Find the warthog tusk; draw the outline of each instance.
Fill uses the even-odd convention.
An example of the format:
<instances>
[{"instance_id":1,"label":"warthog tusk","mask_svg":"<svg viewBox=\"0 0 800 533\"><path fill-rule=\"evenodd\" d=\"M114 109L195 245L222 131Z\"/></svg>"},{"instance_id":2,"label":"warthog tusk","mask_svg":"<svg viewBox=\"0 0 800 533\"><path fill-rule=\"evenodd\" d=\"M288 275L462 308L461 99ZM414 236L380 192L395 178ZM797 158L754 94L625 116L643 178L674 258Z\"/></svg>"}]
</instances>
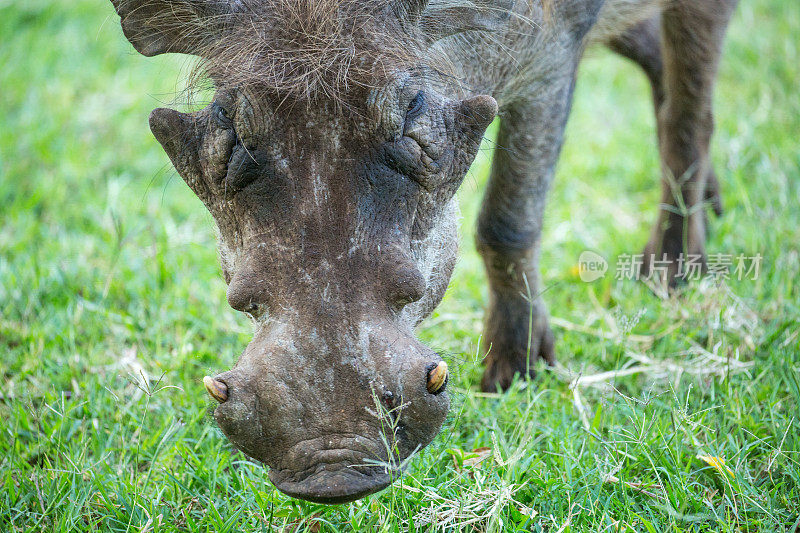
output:
<instances>
[{"instance_id":1,"label":"warthog tusk","mask_svg":"<svg viewBox=\"0 0 800 533\"><path fill-rule=\"evenodd\" d=\"M427 389L430 394L437 394L442 390L447 380L448 374L448 365L443 360L434 367L429 370L427 377Z\"/></svg>"},{"instance_id":2,"label":"warthog tusk","mask_svg":"<svg viewBox=\"0 0 800 533\"><path fill-rule=\"evenodd\" d=\"M224 403L228 398L228 389L226 384L215 379L209 376L205 376L203 379L203 383L210 396L220 403Z\"/></svg>"}]
</instances>

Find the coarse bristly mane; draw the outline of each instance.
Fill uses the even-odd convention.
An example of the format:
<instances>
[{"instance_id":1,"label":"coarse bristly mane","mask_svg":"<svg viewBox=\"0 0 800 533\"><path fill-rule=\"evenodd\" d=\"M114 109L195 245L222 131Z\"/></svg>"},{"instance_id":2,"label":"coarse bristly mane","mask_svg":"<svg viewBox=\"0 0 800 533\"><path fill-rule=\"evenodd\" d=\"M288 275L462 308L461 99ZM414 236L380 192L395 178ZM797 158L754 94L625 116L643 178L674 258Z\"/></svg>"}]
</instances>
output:
<instances>
[{"instance_id":1,"label":"coarse bristly mane","mask_svg":"<svg viewBox=\"0 0 800 533\"><path fill-rule=\"evenodd\" d=\"M443 37L470 30L494 30L508 18L513 0L190 0L112 0L121 16L125 33L137 49L147 56L168 52L188 53L202 58L201 71L210 74L216 85L239 86L255 85L298 97L313 99L319 95L334 98L353 85L369 85L376 76L407 64L417 64L430 45Z\"/></svg>"},{"instance_id":2,"label":"coarse bristly mane","mask_svg":"<svg viewBox=\"0 0 800 533\"><path fill-rule=\"evenodd\" d=\"M391 24L379 14L387 5L382 2L355 0L244 0L239 11L228 15L226 38L205 45L198 55L205 57L205 67L216 81L237 86L255 84L278 92L311 99L317 96L333 98L350 86L368 83L377 70L415 60L420 49L414 39L400 38L402 29L399 23Z\"/></svg>"}]
</instances>

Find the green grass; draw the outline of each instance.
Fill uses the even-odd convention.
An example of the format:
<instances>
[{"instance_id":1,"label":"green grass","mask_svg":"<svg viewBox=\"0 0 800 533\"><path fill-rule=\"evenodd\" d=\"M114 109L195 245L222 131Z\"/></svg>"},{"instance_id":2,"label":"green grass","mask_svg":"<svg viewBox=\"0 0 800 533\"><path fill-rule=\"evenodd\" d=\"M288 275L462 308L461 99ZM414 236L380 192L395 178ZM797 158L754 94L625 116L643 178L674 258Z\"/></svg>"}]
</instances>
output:
<instances>
[{"instance_id":1,"label":"green grass","mask_svg":"<svg viewBox=\"0 0 800 533\"><path fill-rule=\"evenodd\" d=\"M390 489L352 504L326 507L290 499L273 489L263 468L234 453L212 421L200 377L230 367L250 338L249 324L227 307L210 217L174 172L146 126L149 110L179 98L187 64L182 57L138 57L123 38L110 4L102 0L0 2L0 372L0 531L261 531L288 527L313 531L474 531L797 531L800 514L800 125L800 4L782 0L745 0L732 23L716 99L718 129L712 153L724 188L725 215L711 223L710 252L764 256L758 280L692 284L679 296L662 300L641 283L613 280L614 257L641 251L656 212L658 164L648 86L636 68L603 51L592 51L583 65L563 156L548 208L542 265L546 299L555 320L560 367L499 396L478 393L482 305L487 299L483 269L472 244L475 215L486 175L487 157L481 157L463 186L463 253L446 300L420 330L422 339L446 353L452 368L452 412L441 435L411 463L407 475ZM589 248L612 260L612 273L591 285L578 280L574 270L580 252ZM642 372L611 378L600 373L638 366ZM723 458L727 467L713 468L700 455ZM471 451L483 446L491 449L481 464Z\"/></svg>"}]
</instances>

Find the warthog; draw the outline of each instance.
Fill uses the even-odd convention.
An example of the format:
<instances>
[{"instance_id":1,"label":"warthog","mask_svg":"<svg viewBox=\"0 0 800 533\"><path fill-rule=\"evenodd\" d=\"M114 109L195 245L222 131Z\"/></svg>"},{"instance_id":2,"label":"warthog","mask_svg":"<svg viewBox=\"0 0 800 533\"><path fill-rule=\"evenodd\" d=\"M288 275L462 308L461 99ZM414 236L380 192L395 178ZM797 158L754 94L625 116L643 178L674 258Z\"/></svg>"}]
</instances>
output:
<instances>
[{"instance_id":1,"label":"warthog","mask_svg":"<svg viewBox=\"0 0 800 533\"><path fill-rule=\"evenodd\" d=\"M543 207L562 142L579 62L587 45L601 42L641 65L652 83L663 169L663 204L645 253L669 263L669 277L675 279L681 252L704 255L705 225L704 201L719 209L718 184L707 157L712 126L712 89L724 34L736 0L112 0L130 43L145 56L171 52L196 55L217 90L210 106L191 114L156 108L149 125L184 180L204 203L218 224L220 259L230 305L253 318L255 336L232 369L204 382L218 403L214 418L235 447L270 466L270 478L283 493L309 500L332 503L356 499L386 487L398 474L405 459L435 438L448 412L447 367L438 354L415 339L413 328L440 303L457 257L457 190L477 152L486 129L500 109L498 146L478 223L477 242L488 272L491 293L483 339L487 353L482 388L491 391L508 387L516 373L528 378L537 358L554 363L554 342L539 289L538 263Z\"/></svg>"}]
</instances>

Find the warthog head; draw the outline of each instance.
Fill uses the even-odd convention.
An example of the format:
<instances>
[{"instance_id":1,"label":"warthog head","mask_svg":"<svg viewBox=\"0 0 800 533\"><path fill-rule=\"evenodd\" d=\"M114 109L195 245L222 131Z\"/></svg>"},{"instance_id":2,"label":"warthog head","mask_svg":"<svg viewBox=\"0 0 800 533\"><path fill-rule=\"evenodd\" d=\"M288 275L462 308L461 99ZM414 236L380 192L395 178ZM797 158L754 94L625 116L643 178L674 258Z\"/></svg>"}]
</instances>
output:
<instances>
[{"instance_id":1,"label":"warthog head","mask_svg":"<svg viewBox=\"0 0 800 533\"><path fill-rule=\"evenodd\" d=\"M461 30L489 28L497 20L478 3L430 5L425 1L315 0L114 0L126 36L144 56L172 52L197 55L216 89L213 102L201 111L186 114L167 109L153 110L149 125L179 173L211 212L218 226L221 263L230 305L253 318L256 334L232 370L205 379L206 388L217 401L215 420L238 449L270 466L270 479L285 493L315 502L350 501L384 488L397 476L403 459L432 441L448 413L447 367L439 355L415 339L412 328L439 303L448 284L457 253L455 194L498 107L490 96L471 95L449 79L433 50L438 40Z\"/></svg>"}]
</instances>

